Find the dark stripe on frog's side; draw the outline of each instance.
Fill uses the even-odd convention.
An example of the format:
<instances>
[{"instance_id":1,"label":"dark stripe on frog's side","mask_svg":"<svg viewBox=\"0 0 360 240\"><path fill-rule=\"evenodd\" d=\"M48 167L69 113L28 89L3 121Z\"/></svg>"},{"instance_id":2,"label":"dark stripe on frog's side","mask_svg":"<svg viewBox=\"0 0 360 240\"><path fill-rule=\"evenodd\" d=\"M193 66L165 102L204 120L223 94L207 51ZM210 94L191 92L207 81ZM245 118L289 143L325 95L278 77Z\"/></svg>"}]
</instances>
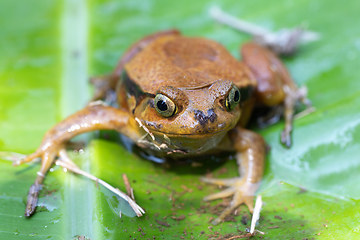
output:
<instances>
[{"instance_id":1,"label":"dark stripe on frog's side","mask_svg":"<svg viewBox=\"0 0 360 240\"><path fill-rule=\"evenodd\" d=\"M252 86L245 86L247 87L243 87L239 88L240 94L240 104L244 102L250 98L254 93L255 88Z\"/></svg>"},{"instance_id":2,"label":"dark stripe on frog's side","mask_svg":"<svg viewBox=\"0 0 360 240\"><path fill-rule=\"evenodd\" d=\"M155 95L145 92L141 89L139 85L134 82L129 76L125 70L123 70L122 73L121 78L124 83L124 88L125 86L126 91L130 96L134 96L134 97L136 101L135 108L130 110L134 113L135 110L139 103L146 97L150 97L154 98L155 96Z\"/></svg>"}]
</instances>

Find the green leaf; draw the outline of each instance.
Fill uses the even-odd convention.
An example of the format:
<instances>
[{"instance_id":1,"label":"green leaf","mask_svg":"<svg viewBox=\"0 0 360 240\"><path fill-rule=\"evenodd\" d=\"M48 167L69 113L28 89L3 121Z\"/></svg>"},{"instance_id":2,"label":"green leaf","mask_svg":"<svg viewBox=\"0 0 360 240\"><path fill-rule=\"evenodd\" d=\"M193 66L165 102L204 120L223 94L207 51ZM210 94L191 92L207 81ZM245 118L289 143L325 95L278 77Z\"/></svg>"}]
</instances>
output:
<instances>
[{"instance_id":1,"label":"green leaf","mask_svg":"<svg viewBox=\"0 0 360 240\"><path fill-rule=\"evenodd\" d=\"M264 204L257 229L265 233L262 237L268 239L278 238L355 239L359 237L359 230L360 168L360 81L359 77L360 37L358 3L354 0L345 3L333 0L271 1L184 1L172 2L161 0L144 1L80 0L47 1L29 0L25 3L9 0L0 0L0 150L29 154L35 150L46 130L71 113L83 107L91 95L87 83L88 77L111 72L122 54L133 42L146 35L163 29L178 28L186 35L211 38L225 45L234 56L239 57L238 47L250 37L215 22L208 15L209 7L216 5L233 15L273 30L293 27L300 24L322 34L319 41L300 46L298 54L284 60L296 82L308 87L309 97L317 111L295 121L292 149L285 149L278 141L283 126L282 122L263 130L258 130L265 138L271 149L267 159L267 167L259 194L263 196ZM250 215L243 205L232 221L213 226L209 223L221 206L215 204L222 202L204 203L201 198L219 189L200 182L199 177L211 172L216 177L231 177L237 175L235 161L203 163L201 167L157 164L143 159L113 141L104 139L110 133L104 132L100 137L92 135L78 138L89 142L84 153L74 153L70 156L85 170L123 190L122 174L126 173L134 190L136 200L146 211L146 215L137 219L126 204L85 178L64 172L56 165L47 176L39 201L38 212L28 220L23 217L28 189L33 182L39 167L38 163L13 168L8 161L0 160L0 239L11 239L73 239L82 236L92 239L144 239L153 238L180 239L204 239L240 235L250 224Z\"/></svg>"}]
</instances>

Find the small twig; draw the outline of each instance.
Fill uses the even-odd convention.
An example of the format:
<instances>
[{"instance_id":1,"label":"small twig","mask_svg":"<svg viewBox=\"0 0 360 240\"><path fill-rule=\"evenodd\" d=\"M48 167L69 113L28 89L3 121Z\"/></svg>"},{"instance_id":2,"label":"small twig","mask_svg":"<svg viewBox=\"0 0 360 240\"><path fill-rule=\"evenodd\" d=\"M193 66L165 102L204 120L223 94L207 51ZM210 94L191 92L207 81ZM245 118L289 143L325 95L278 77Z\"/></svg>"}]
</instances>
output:
<instances>
[{"instance_id":1,"label":"small twig","mask_svg":"<svg viewBox=\"0 0 360 240\"><path fill-rule=\"evenodd\" d=\"M214 7L211 7L209 12L211 16L212 17L219 22L225 25L227 25L242 32L245 32L250 34L254 36L266 35L270 33L271 32L255 24L237 18L223 11L218 7L216 6L212 6Z\"/></svg>"},{"instance_id":2,"label":"small twig","mask_svg":"<svg viewBox=\"0 0 360 240\"><path fill-rule=\"evenodd\" d=\"M126 190L127 191L127 195L131 197L132 200L136 200L134 198L133 189L130 185L130 183L128 179L126 174L124 174L122 175Z\"/></svg>"},{"instance_id":3,"label":"small twig","mask_svg":"<svg viewBox=\"0 0 360 240\"><path fill-rule=\"evenodd\" d=\"M261 231L255 229L255 232L260 234L265 235L265 233ZM254 232L253 236L255 234Z\"/></svg>"},{"instance_id":4,"label":"small twig","mask_svg":"<svg viewBox=\"0 0 360 240\"><path fill-rule=\"evenodd\" d=\"M158 150L162 150L162 148L160 148L165 146L160 146L155 143L156 142L151 142L147 140L140 139L138 140L137 141L138 144L143 144L148 147L152 147L151 146L156 148ZM166 145L165 148L167 147Z\"/></svg>"},{"instance_id":5,"label":"small twig","mask_svg":"<svg viewBox=\"0 0 360 240\"><path fill-rule=\"evenodd\" d=\"M59 152L59 159L55 161L55 164L64 168L65 169L77 174L81 175L92 180L97 184L100 184L115 194L127 201L137 215L138 217L142 216L145 212L140 206L136 204L136 202L119 189L115 188L106 182L82 170L71 160L67 154L65 149L61 149ZM10 152L0 152L0 158L13 162L17 162L26 157L26 155ZM132 191L131 193L132 197L133 195ZM121 213L118 214L121 215Z\"/></svg>"},{"instance_id":6,"label":"small twig","mask_svg":"<svg viewBox=\"0 0 360 240\"><path fill-rule=\"evenodd\" d=\"M219 7L215 6L210 9L209 13L214 19L223 24L227 25L236 29L242 32L250 34L254 37L254 41L261 45L265 46L270 48L278 54L287 55L293 54L296 50L297 46L300 41L304 43L319 40L321 35L315 32L305 31L302 27L298 27L291 29L282 29L276 32L272 32L253 23L243 20L237 18L223 11Z\"/></svg>"},{"instance_id":7,"label":"small twig","mask_svg":"<svg viewBox=\"0 0 360 240\"><path fill-rule=\"evenodd\" d=\"M145 212L142 208L135 203L132 199L123 192L116 188L115 188L106 182L84 171L77 167L74 163L70 164L68 163L69 159L65 160L57 160L56 159L55 164L67 169L68 170L78 174L86 177L96 182L97 182L117 195L127 201L137 215L138 217L142 216ZM73 166L75 165L76 167Z\"/></svg>"},{"instance_id":8,"label":"small twig","mask_svg":"<svg viewBox=\"0 0 360 240\"><path fill-rule=\"evenodd\" d=\"M316 111L316 108L314 107L310 107L308 108L307 108L304 110L294 115L294 119L296 119L294 120L302 118Z\"/></svg>"},{"instance_id":9,"label":"small twig","mask_svg":"<svg viewBox=\"0 0 360 240\"><path fill-rule=\"evenodd\" d=\"M149 131L147 127L144 126L138 118L135 118L135 119L139 125L139 127L143 128L145 132L147 132L149 134L153 141L155 141L155 138L153 134Z\"/></svg>"},{"instance_id":10,"label":"small twig","mask_svg":"<svg viewBox=\"0 0 360 240\"><path fill-rule=\"evenodd\" d=\"M260 217L260 213L262 205L262 199L261 195L258 195L256 199L255 206L252 218L250 230L250 234L253 234L255 230L255 225L257 221L258 221Z\"/></svg>"},{"instance_id":11,"label":"small twig","mask_svg":"<svg viewBox=\"0 0 360 240\"><path fill-rule=\"evenodd\" d=\"M64 148L60 150L59 149L59 153L58 151L60 159L67 163L68 164L75 168L79 168L78 167L70 158L67 153L65 148Z\"/></svg>"},{"instance_id":12,"label":"small twig","mask_svg":"<svg viewBox=\"0 0 360 240\"><path fill-rule=\"evenodd\" d=\"M89 105L90 107L99 105L103 106L107 106L109 105L105 102L101 100L95 100L97 101L92 101L88 103L88 107Z\"/></svg>"},{"instance_id":13,"label":"small twig","mask_svg":"<svg viewBox=\"0 0 360 240\"><path fill-rule=\"evenodd\" d=\"M236 239L247 238L253 236L253 234L247 233L246 234L238 235L228 238L227 240L232 240Z\"/></svg>"}]
</instances>

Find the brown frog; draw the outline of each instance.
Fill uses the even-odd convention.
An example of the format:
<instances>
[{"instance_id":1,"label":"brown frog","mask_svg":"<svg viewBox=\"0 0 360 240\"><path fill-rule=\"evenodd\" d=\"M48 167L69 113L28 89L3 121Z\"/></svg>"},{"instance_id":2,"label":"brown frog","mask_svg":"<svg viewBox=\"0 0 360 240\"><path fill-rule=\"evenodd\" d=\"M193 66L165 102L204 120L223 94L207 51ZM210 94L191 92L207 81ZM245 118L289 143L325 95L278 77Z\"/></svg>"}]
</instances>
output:
<instances>
[{"instance_id":1,"label":"brown frog","mask_svg":"<svg viewBox=\"0 0 360 240\"><path fill-rule=\"evenodd\" d=\"M116 92L118 108L95 102L58 123L46 133L39 148L19 163L29 162L38 157L42 159L40 170L34 184L30 188L25 216L30 216L35 210L38 193L48 170L70 139L79 134L90 131L102 129L116 130L129 138L140 147L158 157L184 158L201 155L218 153L220 151L235 152L240 176L228 179L214 179L202 178L204 182L226 186L225 190L206 197L205 201L232 196L232 202L213 223L217 224L235 208L244 203L248 206L249 210L253 211L253 198L263 175L266 146L261 136L244 128L256 103L268 106L284 106L285 126L282 136L282 142L289 146L294 103L303 98L281 61L269 50L254 43L246 43L241 50L243 61L238 61L220 44L211 40L200 38L184 37L176 29L149 35L133 45L124 55L113 73L102 78L93 79L93 83L96 87L95 99L103 99L111 92Z\"/></svg>"}]
</instances>

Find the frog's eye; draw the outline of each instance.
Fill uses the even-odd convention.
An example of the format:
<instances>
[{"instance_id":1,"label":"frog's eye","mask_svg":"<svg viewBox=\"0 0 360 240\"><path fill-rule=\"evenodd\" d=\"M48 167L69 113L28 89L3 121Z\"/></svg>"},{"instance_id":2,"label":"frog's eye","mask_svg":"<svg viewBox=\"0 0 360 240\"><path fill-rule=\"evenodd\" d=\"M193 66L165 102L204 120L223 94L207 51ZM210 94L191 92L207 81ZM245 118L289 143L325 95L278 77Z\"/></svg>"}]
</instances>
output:
<instances>
[{"instance_id":1,"label":"frog's eye","mask_svg":"<svg viewBox=\"0 0 360 240\"><path fill-rule=\"evenodd\" d=\"M233 86L228 95L226 98L225 105L228 110L232 110L240 101L240 93L239 89L235 86Z\"/></svg>"},{"instance_id":2,"label":"frog's eye","mask_svg":"<svg viewBox=\"0 0 360 240\"><path fill-rule=\"evenodd\" d=\"M158 112L163 116L166 117L170 117L174 115L176 111L176 106L174 102L171 99L164 95L159 93L155 97L155 107Z\"/></svg>"}]
</instances>

